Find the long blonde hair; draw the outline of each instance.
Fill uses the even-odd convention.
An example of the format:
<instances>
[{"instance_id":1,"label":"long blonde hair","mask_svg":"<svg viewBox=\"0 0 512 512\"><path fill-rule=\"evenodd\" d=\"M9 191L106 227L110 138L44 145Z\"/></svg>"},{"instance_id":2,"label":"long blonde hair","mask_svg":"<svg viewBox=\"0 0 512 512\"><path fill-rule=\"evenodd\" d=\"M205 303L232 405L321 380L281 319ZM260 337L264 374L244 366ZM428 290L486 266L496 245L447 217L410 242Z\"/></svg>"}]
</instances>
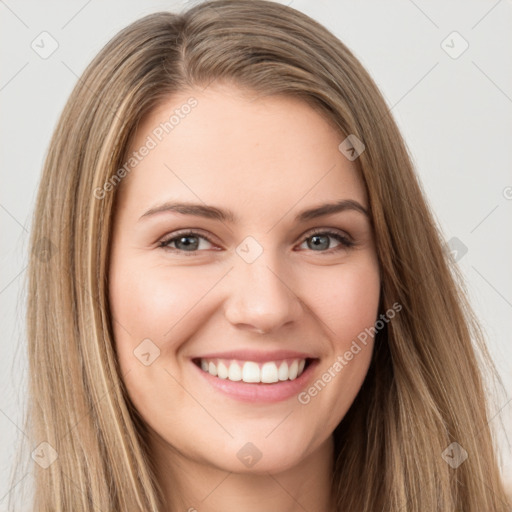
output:
<instances>
[{"instance_id":1,"label":"long blonde hair","mask_svg":"<svg viewBox=\"0 0 512 512\"><path fill-rule=\"evenodd\" d=\"M96 193L122 166L137 122L171 94L223 80L261 95L289 94L307 101L340 129L340 140L353 133L367 147L356 161L367 190L382 278L381 307L384 312L398 301L403 310L378 333L369 372L355 402L334 432L336 458L333 487L338 511L493 512L509 510L498 467L483 372L495 375L481 332L467 302L459 272L444 249L444 243L420 187L403 139L376 85L348 48L320 24L290 7L262 0L220 0L202 3L182 13L157 12L132 23L113 38L86 69L69 98L52 139L39 188L32 229L28 289L29 400L25 428L48 467L35 464L33 511L164 511L162 495L147 446L145 425L127 396L114 349L107 279L112 214L115 207L116 186L99 200ZM468 458L454 470L441 454L455 441L468 453Z\"/></svg>"}]
</instances>

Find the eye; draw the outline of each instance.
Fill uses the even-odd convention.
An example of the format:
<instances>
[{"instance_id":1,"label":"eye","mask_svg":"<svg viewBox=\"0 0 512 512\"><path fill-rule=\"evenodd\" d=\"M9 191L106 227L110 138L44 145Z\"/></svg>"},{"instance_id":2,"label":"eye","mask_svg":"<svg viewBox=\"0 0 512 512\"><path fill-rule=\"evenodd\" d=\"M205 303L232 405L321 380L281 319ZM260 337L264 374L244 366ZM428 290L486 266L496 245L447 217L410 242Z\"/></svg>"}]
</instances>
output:
<instances>
[{"instance_id":1,"label":"eye","mask_svg":"<svg viewBox=\"0 0 512 512\"><path fill-rule=\"evenodd\" d=\"M334 252L340 250L347 249L355 245L348 237L338 232L330 231L324 231L317 229L307 237L303 244L307 244L307 248L317 252ZM332 251L324 250L325 249L330 249L330 237L336 240L340 243L334 247Z\"/></svg>"},{"instance_id":2,"label":"eye","mask_svg":"<svg viewBox=\"0 0 512 512\"><path fill-rule=\"evenodd\" d=\"M187 231L175 234L171 237L166 238L159 243L159 247L160 247L174 251L191 253L191 255L199 249L205 249L203 244L199 241L204 240L211 245L213 243L206 237L197 232L191 231Z\"/></svg>"},{"instance_id":3,"label":"eye","mask_svg":"<svg viewBox=\"0 0 512 512\"><path fill-rule=\"evenodd\" d=\"M307 237L301 245L307 244L307 248L316 252L325 252L329 253L349 248L355 245L348 237L338 232L326 230L317 229ZM200 251L200 249L205 250L209 248L200 243L202 239L207 244L213 244L209 238L198 232L190 230L176 233L174 233L172 237L168 237L159 242L159 247L175 252L180 252L191 256ZM335 239L339 244L333 248L330 247L331 243L329 239Z\"/></svg>"}]
</instances>

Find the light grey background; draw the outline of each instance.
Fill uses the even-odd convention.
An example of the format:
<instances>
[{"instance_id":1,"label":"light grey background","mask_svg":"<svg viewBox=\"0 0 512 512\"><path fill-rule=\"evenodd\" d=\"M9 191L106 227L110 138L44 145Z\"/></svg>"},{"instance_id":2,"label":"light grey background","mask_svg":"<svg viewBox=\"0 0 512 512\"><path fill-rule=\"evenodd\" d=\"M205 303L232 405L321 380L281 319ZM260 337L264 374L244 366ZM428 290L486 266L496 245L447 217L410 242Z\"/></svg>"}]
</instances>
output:
<instances>
[{"instance_id":1,"label":"light grey background","mask_svg":"<svg viewBox=\"0 0 512 512\"><path fill-rule=\"evenodd\" d=\"M284 2L318 20L345 42L377 81L402 131L416 165L423 186L447 241L457 238L468 250L459 260L474 307L487 334L490 350L507 387L493 408L492 428L502 426L512 432L512 273L510 267L512 260L512 142L512 1L373 1L295 0ZM0 0L0 55L1 152L0 223L1 227L0 272L1 329L0 388L0 511L6 509L9 473L17 438L22 436L22 413L26 380L26 359L24 351L24 287L30 219L42 164L53 128L77 78L97 52L117 31L141 16L160 10L181 10L185 2L117 0L29 1ZM505 476L512 479L512 456L502 432L497 431ZM51 50L52 38L59 44L55 52L44 59L30 45L42 52ZM469 46L459 57L465 39ZM46 30L52 37L39 35Z\"/></svg>"}]
</instances>

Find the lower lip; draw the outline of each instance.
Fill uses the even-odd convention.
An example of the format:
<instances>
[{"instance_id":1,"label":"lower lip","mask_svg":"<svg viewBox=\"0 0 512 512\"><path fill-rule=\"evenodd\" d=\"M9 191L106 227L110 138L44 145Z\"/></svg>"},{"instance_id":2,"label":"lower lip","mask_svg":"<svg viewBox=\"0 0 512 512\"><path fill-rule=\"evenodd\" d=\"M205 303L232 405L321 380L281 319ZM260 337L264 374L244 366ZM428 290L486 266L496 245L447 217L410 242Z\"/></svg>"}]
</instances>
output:
<instances>
[{"instance_id":1,"label":"lower lip","mask_svg":"<svg viewBox=\"0 0 512 512\"><path fill-rule=\"evenodd\" d=\"M193 362L191 363L196 369L211 386L225 394L235 399L245 402L263 402L270 403L283 401L299 394L302 389L305 388L313 374L313 370L319 361L316 359L311 361L300 376L293 380L289 380L270 384L260 383L246 383L242 381L232 381L214 376L204 371Z\"/></svg>"}]
</instances>

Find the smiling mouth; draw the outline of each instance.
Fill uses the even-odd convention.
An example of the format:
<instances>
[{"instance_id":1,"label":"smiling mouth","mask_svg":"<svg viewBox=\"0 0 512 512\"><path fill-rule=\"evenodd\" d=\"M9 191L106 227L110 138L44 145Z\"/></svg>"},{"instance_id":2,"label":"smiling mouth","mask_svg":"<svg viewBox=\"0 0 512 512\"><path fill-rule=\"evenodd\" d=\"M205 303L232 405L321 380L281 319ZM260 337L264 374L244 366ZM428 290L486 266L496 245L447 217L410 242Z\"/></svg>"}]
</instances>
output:
<instances>
[{"instance_id":1,"label":"smiling mouth","mask_svg":"<svg viewBox=\"0 0 512 512\"><path fill-rule=\"evenodd\" d=\"M299 377L311 363L314 360L309 358L303 359L297 358L263 362L245 361L231 359L209 358L197 358L192 361L205 372L217 378L237 382L271 384L287 381L292 381Z\"/></svg>"}]
</instances>

